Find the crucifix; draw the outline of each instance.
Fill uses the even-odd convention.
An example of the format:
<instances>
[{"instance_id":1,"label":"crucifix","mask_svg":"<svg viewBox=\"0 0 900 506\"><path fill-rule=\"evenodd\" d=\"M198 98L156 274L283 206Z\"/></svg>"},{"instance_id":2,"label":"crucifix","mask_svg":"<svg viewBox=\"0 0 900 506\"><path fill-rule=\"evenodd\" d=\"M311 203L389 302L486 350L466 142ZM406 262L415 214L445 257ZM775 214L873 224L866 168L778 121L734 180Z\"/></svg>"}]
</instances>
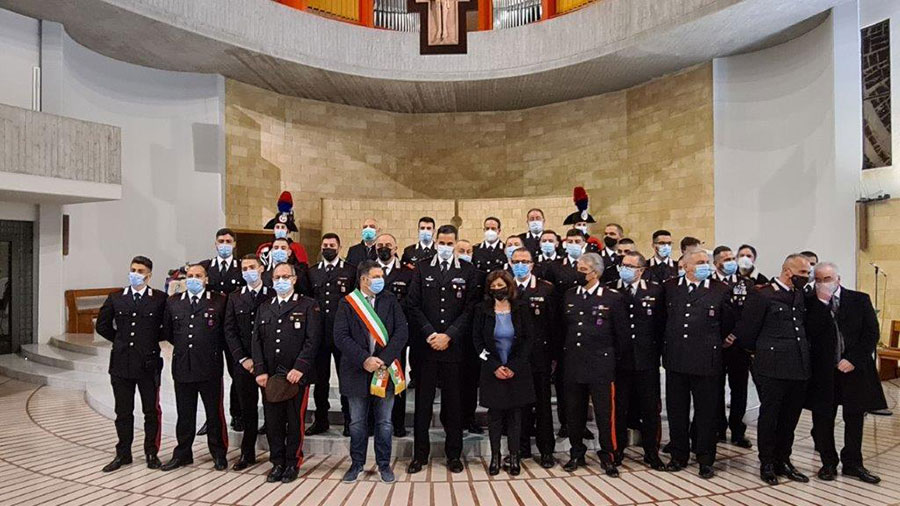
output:
<instances>
[{"instance_id":1,"label":"crucifix","mask_svg":"<svg viewBox=\"0 0 900 506\"><path fill-rule=\"evenodd\" d=\"M420 54L465 54L467 50L466 37L467 33L466 20L466 11L471 10L476 10L478 6L478 0L407 0L407 8L409 12L419 12L421 21L420 26Z\"/></svg>"}]
</instances>

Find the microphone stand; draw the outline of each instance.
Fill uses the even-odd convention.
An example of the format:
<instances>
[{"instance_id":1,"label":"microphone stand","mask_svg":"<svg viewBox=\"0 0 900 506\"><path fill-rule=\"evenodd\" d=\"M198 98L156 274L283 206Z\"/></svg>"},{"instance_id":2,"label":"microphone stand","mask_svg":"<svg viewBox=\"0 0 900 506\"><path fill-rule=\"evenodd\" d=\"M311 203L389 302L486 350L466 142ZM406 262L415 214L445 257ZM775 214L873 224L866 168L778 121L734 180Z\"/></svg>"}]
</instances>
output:
<instances>
[{"instance_id":1,"label":"microphone stand","mask_svg":"<svg viewBox=\"0 0 900 506\"><path fill-rule=\"evenodd\" d=\"M879 315L882 319L882 325L879 326L879 330L883 326L884 316L878 309L878 292L879 276L884 274L886 278L887 274L882 273L880 267L873 263L871 264L874 269L875 278L874 283L874 306ZM889 409L883 409L870 411L869 414L881 416L890 416L894 413Z\"/></svg>"}]
</instances>

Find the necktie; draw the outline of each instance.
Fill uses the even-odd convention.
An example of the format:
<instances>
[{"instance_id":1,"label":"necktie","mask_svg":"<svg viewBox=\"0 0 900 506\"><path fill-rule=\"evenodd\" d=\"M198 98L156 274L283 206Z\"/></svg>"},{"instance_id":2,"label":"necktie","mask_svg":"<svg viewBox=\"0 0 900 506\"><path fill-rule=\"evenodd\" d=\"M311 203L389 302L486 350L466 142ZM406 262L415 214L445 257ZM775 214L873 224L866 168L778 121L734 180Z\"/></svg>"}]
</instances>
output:
<instances>
[{"instance_id":1,"label":"necktie","mask_svg":"<svg viewBox=\"0 0 900 506\"><path fill-rule=\"evenodd\" d=\"M697 286L692 283L689 283L688 286L688 293L692 293L696 287Z\"/></svg>"},{"instance_id":2,"label":"necktie","mask_svg":"<svg viewBox=\"0 0 900 506\"><path fill-rule=\"evenodd\" d=\"M449 263L445 261L442 261L441 264L441 272L445 272L447 271L449 267Z\"/></svg>"},{"instance_id":3,"label":"necktie","mask_svg":"<svg viewBox=\"0 0 900 506\"><path fill-rule=\"evenodd\" d=\"M280 299L279 302L279 309L283 308L284 305L286 301Z\"/></svg>"},{"instance_id":4,"label":"necktie","mask_svg":"<svg viewBox=\"0 0 900 506\"><path fill-rule=\"evenodd\" d=\"M198 296L192 296L191 298L191 302L192 310L194 307L195 309L198 302L199 298Z\"/></svg>"},{"instance_id":5,"label":"necktie","mask_svg":"<svg viewBox=\"0 0 900 506\"><path fill-rule=\"evenodd\" d=\"M335 266L330 264L326 266L326 272L329 273L333 271L334 267Z\"/></svg>"},{"instance_id":6,"label":"necktie","mask_svg":"<svg viewBox=\"0 0 900 506\"><path fill-rule=\"evenodd\" d=\"M526 289L526 285L524 284L519 284L518 287L520 292L524 292Z\"/></svg>"},{"instance_id":7,"label":"necktie","mask_svg":"<svg viewBox=\"0 0 900 506\"><path fill-rule=\"evenodd\" d=\"M835 346L835 365L840 361L845 348L844 339L837 321L837 317L840 303L838 297L832 297L829 307L832 317L835 330L835 335L836 339Z\"/></svg>"},{"instance_id":8,"label":"necktie","mask_svg":"<svg viewBox=\"0 0 900 506\"><path fill-rule=\"evenodd\" d=\"M219 265L219 271L220 273L224 273L226 270L226 263L225 261L221 261Z\"/></svg>"},{"instance_id":9,"label":"necktie","mask_svg":"<svg viewBox=\"0 0 900 506\"><path fill-rule=\"evenodd\" d=\"M258 291L251 290L251 296L254 301L256 300L258 293Z\"/></svg>"},{"instance_id":10,"label":"necktie","mask_svg":"<svg viewBox=\"0 0 900 506\"><path fill-rule=\"evenodd\" d=\"M630 295L633 297L637 295L636 294L637 289L635 285L631 285L629 288Z\"/></svg>"},{"instance_id":11,"label":"necktie","mask_svg":"<svg viewBox=\"0 0 900 506\"><path fill-rule=\"evenodd\" d=\"M137 303L139 302L141 298L141 294L139 293L134 293L134 299L135 303Z\"/></svg>"}]
</instances>

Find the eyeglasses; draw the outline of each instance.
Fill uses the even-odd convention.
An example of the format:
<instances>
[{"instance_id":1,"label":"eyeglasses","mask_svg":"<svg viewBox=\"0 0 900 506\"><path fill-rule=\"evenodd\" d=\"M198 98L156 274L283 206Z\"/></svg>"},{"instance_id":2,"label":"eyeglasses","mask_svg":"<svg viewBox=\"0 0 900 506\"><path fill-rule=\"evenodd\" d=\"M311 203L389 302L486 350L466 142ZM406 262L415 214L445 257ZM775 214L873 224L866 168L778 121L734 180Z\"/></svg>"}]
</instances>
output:
<instances>
[{"instance_id":1,"label":"eyeglasses","mask_svg":"<svg viewBox=\"0 0 900 506\"><path fill-rule=\"evenodd\" d=\"M292 281L290 280L294 277L292 276L273 276L273 281Z\"/></svg>"}]
</instances>

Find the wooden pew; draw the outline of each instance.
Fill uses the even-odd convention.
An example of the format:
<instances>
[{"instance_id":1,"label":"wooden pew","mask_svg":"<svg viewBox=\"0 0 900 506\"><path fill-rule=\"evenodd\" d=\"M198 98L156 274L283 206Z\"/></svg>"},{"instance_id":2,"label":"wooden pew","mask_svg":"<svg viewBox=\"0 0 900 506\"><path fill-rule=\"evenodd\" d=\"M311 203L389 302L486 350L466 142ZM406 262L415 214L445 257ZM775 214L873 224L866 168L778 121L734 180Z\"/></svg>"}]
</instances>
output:
<instances>
[{"instance_id":1,"label":"wooden pew","mask_svg":"<svg viewBox=\"0 0 900 506\"><path fill-rule=\"evenodd\" d=\"M894 379L898 377L898 361L900 361L900 320L892 320L888 344L887 346L877 348L878 364L879 374L882 381Z\"/></svg>"},{"instance_id":2,"label":"wooden pew","mask_svg":"<svg viewBox=\"0 0 900 506\"><path fill-rule=\"evenodd\" d=\"M113 292L123 290L122 286L121 287L103 288L72 290L65 291L65 299L67 311L67 316L66 333L84 333L93 334L94 330L94 321L98 316L100 308L108 295Z\"/></svg>"}]
</instances>

